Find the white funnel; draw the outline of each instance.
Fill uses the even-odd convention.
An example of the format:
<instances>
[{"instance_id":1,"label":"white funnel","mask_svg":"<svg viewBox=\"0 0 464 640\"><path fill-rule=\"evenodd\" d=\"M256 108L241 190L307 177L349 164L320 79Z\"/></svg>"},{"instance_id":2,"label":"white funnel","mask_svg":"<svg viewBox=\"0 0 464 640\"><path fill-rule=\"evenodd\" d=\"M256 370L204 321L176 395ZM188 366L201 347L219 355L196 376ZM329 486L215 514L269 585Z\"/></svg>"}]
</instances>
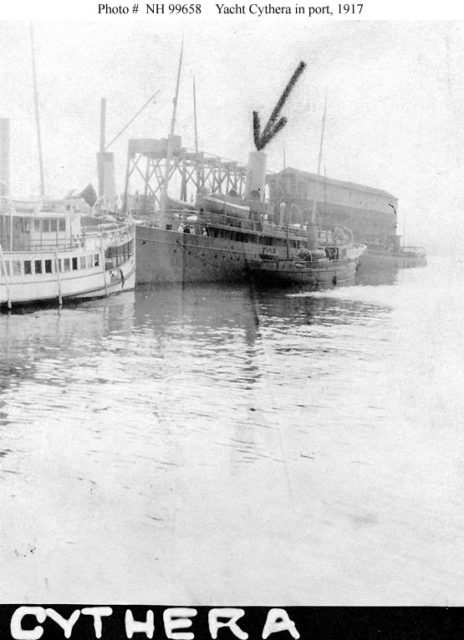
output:
<instances>
[{"instance_id":1,"label":"white funnel","mask_svg":"<svg viewBox=\"0 0 464 640\"><path fill-rule=\"evenodd\" d=\"M98 196L104 196L109 199L114 199L116 195L115 182L115 175L114 154L111 152L101 152L97 154L98 184Z\"/></svg>"},{"instance_id":2,"label":"white funnel","mask_svg":"<svg viewBox=\"0 0 464 640\"><path fill-rule=\"evenodd\" d=\"M249 155L246 175L245 192L245 198L253 198L263 202L265 193L266 163L267 158L266 154L261 151L251 151Z\"/></svg>"}]
</instances>

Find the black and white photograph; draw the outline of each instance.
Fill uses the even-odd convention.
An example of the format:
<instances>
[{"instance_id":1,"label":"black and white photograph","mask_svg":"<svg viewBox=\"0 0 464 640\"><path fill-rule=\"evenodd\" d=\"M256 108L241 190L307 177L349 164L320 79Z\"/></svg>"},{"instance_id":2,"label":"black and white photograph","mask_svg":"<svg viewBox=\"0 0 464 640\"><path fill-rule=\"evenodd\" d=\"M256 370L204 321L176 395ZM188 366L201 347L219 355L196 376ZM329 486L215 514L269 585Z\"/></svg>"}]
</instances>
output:
<instances>
[{"instance_id":1,"label":"black and white photograph","mask_svg":"<svg viewBox=\"0 0 464 640\"><path fill-rule=\"evenodd\" d=\"M453 607L462 605L464 505L464 193L464 22L447 20L370 20L370 4L218 3L202 0L192 3L94 4L94 19L0 19L0 523L0 603L100 603L195 606L416 606Z\"/></svg>"}]
</instances>

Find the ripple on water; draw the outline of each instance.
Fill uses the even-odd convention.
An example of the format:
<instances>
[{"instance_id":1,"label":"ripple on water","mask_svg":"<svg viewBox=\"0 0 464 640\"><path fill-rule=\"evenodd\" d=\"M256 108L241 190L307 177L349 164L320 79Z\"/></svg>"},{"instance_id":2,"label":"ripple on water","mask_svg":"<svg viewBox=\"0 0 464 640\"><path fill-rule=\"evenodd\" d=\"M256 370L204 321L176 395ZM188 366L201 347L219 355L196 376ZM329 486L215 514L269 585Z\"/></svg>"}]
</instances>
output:
<instances>
[{"instance_id":1,"label":"ripple on water","mask_svg":"<svg viewBox=\"0 0 464 640\"><path fill-rule=\"evenodd\" d=\"M2 351L0 358L0 478L4 493L3 514L13 514L22 525L2 525L4 575L14 597L21 597L21 570L8 558L13 541L35 540L34 573L42 581L45 565L51 592L38 582L33 590L46 598L79 599L47 561L51 552L92 598L101 601L94 576L103 577L110 598L125 598L123 584L140 584L139 598L148 599L169 583L181 594L188 582L193 602L209 600L212 592L225 602L235 600L237 575L241 575L243 602L287 600L301 604L346 602L346 593L353 593L352 603L384 604L396 600L427 605L435 594L455 602L464 569L451 544L462 531L462 434L455 425L464 408L459 385L463 375L464 339L456 327L463 310L459 278L444 278L439 264L426 278L410 271L385 284L347 287L312 293L257 290L242 286L143 287L135 293L61 310L51 309L27 315L0 316Z\"/></svg>"}]
</instances>

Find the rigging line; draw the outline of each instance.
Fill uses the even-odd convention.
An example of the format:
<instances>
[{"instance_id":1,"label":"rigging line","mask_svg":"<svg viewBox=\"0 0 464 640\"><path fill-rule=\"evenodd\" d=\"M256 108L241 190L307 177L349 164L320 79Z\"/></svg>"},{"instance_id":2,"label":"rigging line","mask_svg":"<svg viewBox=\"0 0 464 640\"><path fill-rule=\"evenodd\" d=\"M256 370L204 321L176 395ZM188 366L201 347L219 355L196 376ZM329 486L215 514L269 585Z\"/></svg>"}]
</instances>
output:
<instances>
[{"instance_id":1,"label":"rigging line","mask_svg":"<svg viewBox=\"0 0 464 640\"><path fill-rule=\"evenodd\" d=\"M154 99L160 90L157 90L145 103L137 112L132 118L119 132L111 141L104 149L106 152L112 144L120 137L135 120L145 109Z\"/></svg>"},{"instance_id":2,"label":"rigging line","mask_svg":"<svg viewBox=\"0 0 464 640\"><path fill-rule=\"evenodd\" d=\"M318 163L318 167L317 172L320 176L321 163L322 159L323 146L325 129L326 116L327 108L327 90L326 92L324 110L323 114L321 130L320 145L319 150Z\"/></svg>"},{"instance_id":3,"label":"rigging line","mask_svg":"<svg viewBox=\"0 0 464 640\"><path fill-rule=\"evenodd\" d=\"M167 153L165 167L165 175L161 197L160 208L160 228L164 228L165 223L168 192L169 170L172 158L173 146L173 140L175 128L176 116L179 92L180 81L183 57L184 38L182 38L181 48L179 57L178 70L176 84L175 95L173 99L173 108L171 120L170 134L168 138Z\"/></svg>"},{"instance_id":4,"label":"rigging line","mask_svg":"<svg viewBox=\"0 0 464 640\"><path fill-rule=\"evenodd\" d=\"M30 22L30 37L31 43L32 65L34 96L35 117L36 123L39 162L40 182L40 193L42 201L45 197L45 186L44 175L43 160L42 147L41 134L39 112L37 83L36 72L36 65L34 41L33 25Z\"/></svg>"}]
</instances>

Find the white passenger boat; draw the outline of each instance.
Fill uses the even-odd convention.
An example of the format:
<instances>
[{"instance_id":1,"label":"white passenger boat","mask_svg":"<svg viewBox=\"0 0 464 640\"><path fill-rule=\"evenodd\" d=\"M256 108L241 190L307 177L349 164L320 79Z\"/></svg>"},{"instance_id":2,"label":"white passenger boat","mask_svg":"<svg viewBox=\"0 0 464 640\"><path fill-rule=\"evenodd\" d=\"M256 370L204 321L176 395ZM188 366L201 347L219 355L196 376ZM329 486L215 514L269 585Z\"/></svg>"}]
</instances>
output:
<instances>
[{"instance_id":1,"label":"white passenger boat","mask_svg":"<svg viewBox=\"0 0 464 640\"><path fill-rule=\"evenodd\" d=\"M0 308L56 300L60 305L63 301L106 296L134 288L135 282L135 227L132 219L120 221L114 216L103 216L99 219L89 215L89 211L76 205L75 198L41 205L36 203L11 202L4 199L0 204Z\"/></svg>"}]
</instances>

